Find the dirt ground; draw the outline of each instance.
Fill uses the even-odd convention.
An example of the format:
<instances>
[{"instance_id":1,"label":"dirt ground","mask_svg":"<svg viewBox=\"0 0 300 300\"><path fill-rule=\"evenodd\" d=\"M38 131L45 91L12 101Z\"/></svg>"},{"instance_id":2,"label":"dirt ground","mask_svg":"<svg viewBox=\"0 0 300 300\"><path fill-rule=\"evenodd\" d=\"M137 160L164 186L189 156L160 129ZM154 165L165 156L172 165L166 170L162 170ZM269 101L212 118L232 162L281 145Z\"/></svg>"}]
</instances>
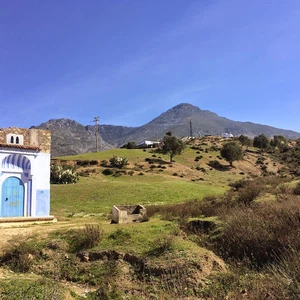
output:
<instances>
[{"instance_id":1,"label":"dirt ground","mask_svg":"<svg viewBox=\"0 0 300 300\"><path fill-rule=\"evenodd\" d=\"M0 254L9 246L10 242L20 238L20 236L31 236L37 234L42 235L46 235L53 231L63 228L69 229L71 227L78 227L78 223L74 224L70 222L59 222L54 221L50 222L24 222L0 223ZM25 273L27 274L16 273L8 269L0 267L0 280L20 279L35 280L41 279L41 276L33 273ZM83 297L90 291L86 286L74 283L61 281L59 282L69 290L70 290ZM66 294L66 299L74 299L68 294Z\"/></svg>"}]
</instances>

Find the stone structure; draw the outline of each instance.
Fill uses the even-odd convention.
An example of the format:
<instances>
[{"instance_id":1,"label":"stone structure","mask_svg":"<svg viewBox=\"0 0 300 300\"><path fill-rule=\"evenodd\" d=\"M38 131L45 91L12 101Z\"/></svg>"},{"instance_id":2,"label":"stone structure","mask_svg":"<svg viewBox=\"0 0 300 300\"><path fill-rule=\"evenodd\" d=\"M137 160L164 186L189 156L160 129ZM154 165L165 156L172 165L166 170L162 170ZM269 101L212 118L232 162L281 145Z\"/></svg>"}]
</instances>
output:
<instances>
[{"instance_id":1,"label":"stone structure","mask_svg":"<svg viewBox=\"0 0 300 300\"><path fill-rule=\"evenodd\" d=\"M51 134L49 130L31 129L9 127L0 129L0 195L1 199L0 212L0 218L12 218L16 219L21 218L27 219L49 218L50 210L50 162Z\"/></svg>"},{"instance_id":2,"label":"stone structure","mask_svg":"<svg viewBox=\"0 0 300 300\"><path fill-rule=\"evenodd\" d=\"M124 205L120 206L113 206L112 211L112 223L122 224L124 223L141 222L145 219L146 215L146 208L145 208L141 205Z\"/></svg>"}]
</instances>

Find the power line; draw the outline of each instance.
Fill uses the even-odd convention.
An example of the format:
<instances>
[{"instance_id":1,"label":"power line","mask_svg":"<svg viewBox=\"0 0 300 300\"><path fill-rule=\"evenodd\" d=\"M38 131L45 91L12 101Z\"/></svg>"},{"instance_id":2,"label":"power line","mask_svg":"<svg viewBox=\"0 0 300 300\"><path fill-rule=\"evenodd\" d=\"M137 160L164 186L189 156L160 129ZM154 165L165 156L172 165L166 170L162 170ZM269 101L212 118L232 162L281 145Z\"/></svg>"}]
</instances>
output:
<instances>
[{"instance_id":1,"label":"power line","mask_svg":"<svg viewBox=\"0 0 300 300\"><path fill-rule=\"evenodd\" d=\"M98 152L98 126L99 126L98 124L100 120L99 116L95 116L93 120L94 123L95 121L95 127L96 143L96 152Z\"/></svg>"},{"instance_id":2,"label":"power line","mask_svg":"<svg viewBox=\"0 0 300 300\"><path fill-rule=\"evenodd\" d=\"M192 122L190 119L190 138L193 138L193 133L192 126Z\"/></svg>"}]
</instances>

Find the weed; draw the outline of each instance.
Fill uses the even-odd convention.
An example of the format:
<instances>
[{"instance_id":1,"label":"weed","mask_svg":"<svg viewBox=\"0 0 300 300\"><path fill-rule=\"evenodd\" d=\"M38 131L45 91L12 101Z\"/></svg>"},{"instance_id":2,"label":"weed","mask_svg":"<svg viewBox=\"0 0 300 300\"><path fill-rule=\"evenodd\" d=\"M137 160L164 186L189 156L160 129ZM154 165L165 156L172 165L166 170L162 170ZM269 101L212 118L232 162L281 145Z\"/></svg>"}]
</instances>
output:
<instances>
[{"instance_id":1,"label":"weed","mask_svg":"<svg viewBox=\"0 0 300 300\"><path fill-rule=\"evenodd\" d=\"M152 247L151 248L147 253L147 255L152 256L159 256L164 254L172 250L172 248L174 241L174 236L170 235L166 235L168 236L159 237L155 239L152 243Z\"/></svg>"},{"instance_id":2,"label":"weed","mask_svg":"<svg viewBox=\"0 0 300 300\"><path fill-rule=\"evenodd\" d=\"M276 280L277 283L294 299L300 299L300 259L299 254L296 249L290 248L287 253L280 258L278 258L278 261L270 266L270 271Z\"/></svg>"},{"instance_id":3,"label":"weed","mask_svg":"<svg viewBox=\"0 0 300 300\"><path fill-rule=\"evenodd\" d=\"M294 195L300 195L300 184L299 181L295 187L294 187L292 191Z\"/></svg>"},{"instance_id":4,"label":"weed","mask_svg":"<svg viewBox=\"0 0 300 300\"><path fill-rule=\"evenodd\" d=\"M109 235L109 239L111 239L118 243L123 243L131 238L131 233L121 228L118 228L118 229Z\"/></svg>"},{"instance_id":5,"label":"weed","mask_svg":"<svg viewBox=\"0 0 300 300\"><path fill-rule=\"evenodd\" d=\"M38 251L34 244L30 242L29 237L19 236L15 240L11 241L11 245L6 249L1 261L9 266L13 271L18 272L24 272L22 273L28 272L33 264L34 256Z\"/></svg>"},{"instance_id":6,"label":"weed","mask_svg":"<svg viewBox=\"0 0 300 300\"><path fill-rule=\"evenodd\" d=\"M0 283L0 298L3 300L17 300L22 299L26 300L33 299L37 300L52 299L54 300L59 299L63 299L63 290L57 281L48 279L43 279L34 281L30 280L22 280L11 280L10 281L4 280Z\"/></svg>"},{"instance_id":7,"label":"weed","mask_svg":"<svg viewBox=\"0 0 300 300\"><path fill-rule=\"evenodd\" d=\"M258 197L262 190L262 186L256 183L249 182L246 186L243 187L238 191L237 202L248 206Z\"/></svg>"},{"instance_id":8,"label":"weed","mask_svg":"<svg viewBox=\"0 0 300 300\"><path fill-rule=\"evenodd\" d=\"M94 247L99 244L99 243L103 237L103 231L100 227L99 225L93 224L86 224L84 228L82 228L74 230L73 235L71 242L71 248L73 251L77 251L83 249L85 249Z\"/></svg>"}]
</instances>

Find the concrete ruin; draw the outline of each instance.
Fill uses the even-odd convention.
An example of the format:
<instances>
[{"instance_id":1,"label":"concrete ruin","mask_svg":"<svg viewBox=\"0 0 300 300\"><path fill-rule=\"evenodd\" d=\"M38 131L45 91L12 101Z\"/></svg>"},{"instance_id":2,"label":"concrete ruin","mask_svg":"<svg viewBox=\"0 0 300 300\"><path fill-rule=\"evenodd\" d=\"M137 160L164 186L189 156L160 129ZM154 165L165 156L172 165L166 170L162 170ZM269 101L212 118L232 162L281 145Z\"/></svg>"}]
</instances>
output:
<instances>
[{"instance_id":1,"label":"concrete ruin","mask_svg":"<svg viewBox=\"0 0 300 300\"><path fill-rule=\"evenodd\" d=\"M146 216L146 208L141 205L122 205L118 206L113 206L112 211L112 223L117 224L123 224L137 222L141 222L145 220Z\"/></svg>"}]
</instances>

